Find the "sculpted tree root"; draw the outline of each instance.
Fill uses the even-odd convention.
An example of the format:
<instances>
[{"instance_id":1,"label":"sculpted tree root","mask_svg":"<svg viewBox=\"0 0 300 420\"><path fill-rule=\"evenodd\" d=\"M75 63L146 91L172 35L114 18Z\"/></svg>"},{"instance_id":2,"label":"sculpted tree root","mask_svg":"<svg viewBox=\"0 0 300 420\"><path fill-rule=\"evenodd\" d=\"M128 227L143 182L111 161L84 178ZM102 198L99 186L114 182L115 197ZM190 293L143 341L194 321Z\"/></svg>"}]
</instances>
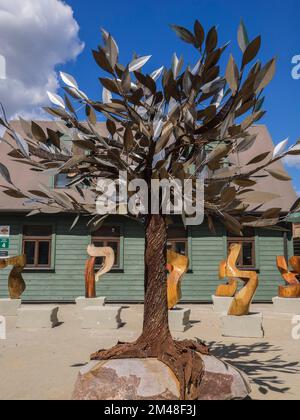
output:
<instances>
[{"instance_id":1,"label":"sculpted tree root","mask_svg":"<svg viewBox=\"0 0 300 420\"><path fill-rule=\"evenodd\" d=\"M114 347L108 350L101 350L91 356L91 360L102 360L136 358L155 358L167 365L173 372L179 381L180 387L180 395L182 400L199 400L199 389L204 373L203 363L200 354L209 355L208 348L203 344L198 343L191 340L175 341L170 336L159 344L151 343L151 339L143 337L143 334L135 343L119 343Z\"/></svg>"}]
</instances>

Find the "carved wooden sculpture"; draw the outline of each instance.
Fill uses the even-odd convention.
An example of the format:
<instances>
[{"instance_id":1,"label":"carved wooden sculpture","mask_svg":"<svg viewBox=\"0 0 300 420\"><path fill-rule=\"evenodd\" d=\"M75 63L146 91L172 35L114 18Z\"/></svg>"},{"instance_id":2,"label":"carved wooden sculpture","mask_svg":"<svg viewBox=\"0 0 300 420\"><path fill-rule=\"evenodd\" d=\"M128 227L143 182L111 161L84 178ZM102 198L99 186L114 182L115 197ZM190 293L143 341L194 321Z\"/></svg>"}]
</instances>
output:
<instances>
[{"instance_id":1,"label":"carved wooden sculpture","mask_svg":"<svg viewBox=\"0 0 300 420\"><path fill-rule=\"evenodd\" d=\"M300 281L300 257L298 256L294 256L290 258L289 263L293 270L293 272L297 273L298 278L297 279L299 283Z\"/></svg>"},{"instance_id":2,"label":"carved wooden sculpture","mask_svg":"<svg viewBox=\"0 0 300 420\"><path fill-rule=\"evenodd\" d=\"M282 298L300 298L300 284L298 278L300 274L300 257L292 257L289 262L293 269L293 271L289 271L288 265L284 256L278 256L276 259L277 267L280 272L282 277L287 284L287 285L283 286L283 285L279 286L278 292L278 296Z\"/></svg>"},{"instance_id":3,"label":"carved wooden sculpture","mask_svg":"<svg viewBox=\"0 0 300 420\"><path fill-rule=\"evenodd\" d=\"M240 279L245 282L245 286L236 294L232 303L229 310L228 315L237 316L243 316L249 314L249 309L255 293L258 286L258 276L256 272L249 271L245 271L238 269L236 265L242 248L242 244L231 244L230 251L226 266L226 277L231 278Z\"/></svg>"},{"instance_id":4,"label":"carved wooden sculpture","mask_svg":"<svg viewBox=\"0 0 300 420\"><path fill-rule=\"evenodd\" d=\"M11 299L20 299L26 288L25 282L22 276L22 272L26 264L26 258L25 254L20 256L10 258L0 259L0 269L6 268L8 266L12 265L13 267L9 275L8 281L8 285L9 293Z\"/></svg>"},{"instance_id":5,"label":"carved wooden sculpture","mask_svg":"<svg viewBox=\"0 0 300 420\"><path fill-rule=\"evenodd\" d=\"M170 273L167 280L167 286L168 306L169 310L174 308L180 300L182 296L181 291L181 282L184 275L187 271L189 266L189 259L185 256L169 250L167 253L167 268Z\"/></svg>"},{"instance_id":6,"label":"carved wooden sculpture","mask_svg":"<svg viewBox=\"0 0 300 420\"><path fill-rule=\"evenodd\" d=\"M237 280L233 278L229 278L228 282L227 284L223 284L218 286L216 291L215 296L220 297L233 297L235 294L237 290L238 286L238 282ZM230 254L227 260L222 260L219 266L219 279L223 279L227 277L226 273L226 269L228 264L228 260L230 259ZM231 250L230 248L230 252L231 254L233 252L232 248Z\"/></svg>"},{"instance_id":7,"label":"carved wooden sculpture","mask_svg":"<svg viewBox=\"0 0 300 420\"><path fill-rule=\"evenodd\" d=\"M85 280L86 298L96 298L96 282L98 282L101 276L102 276L111 270L114 264L115 256L113 249L109 247L96 247L93 245L88 245L87 252L90 257L86 263L85 276ZM100 257L103 258L103 263L99 271L95 275L95 267L96 259Z\"/></svg>"}]
</instances>

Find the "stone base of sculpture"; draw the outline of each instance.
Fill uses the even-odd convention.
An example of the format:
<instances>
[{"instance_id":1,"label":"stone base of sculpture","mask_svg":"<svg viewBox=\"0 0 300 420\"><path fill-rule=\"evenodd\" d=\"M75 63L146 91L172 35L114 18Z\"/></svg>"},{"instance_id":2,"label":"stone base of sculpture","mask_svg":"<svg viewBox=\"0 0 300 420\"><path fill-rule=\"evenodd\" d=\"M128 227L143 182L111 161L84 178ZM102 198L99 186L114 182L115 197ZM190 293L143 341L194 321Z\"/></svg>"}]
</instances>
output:
<instances>
[{"instance_id":1,"label":"stone base of sculpture","mask_svg":"<svg viewBox=\"0 0 300 420\"><path fill-rule=\"evenodd\" d=\"M82 329L92 329L111 330L120 328L122 325L121 317L121 313L122 307L102 306L103 307L97 306L90 306L82 310Z\"/></svg>"},{"instance_id":2,"label":"stone base of sculpture","mask_svg":"<svg viewBox=\"0 0 300 420\"><path fill-rule=\"evenodd\" d=\"M227 314L232 303L233 299L233 297L226 297L212 296L213 304L213 311L220 314L225 313Z\"/></svg>"},{"instance_id":3,"label":"stone base of sculpture","mask_svg":"<svg viewBox=\"0 0 300 420\"><path fill-rule=\"evenodd\" d=\"M300 314L300 298L286 298L276 297L272 299L273 303L273 308L274 312L279 313L293 314L296 315Z\"/></svg>"},{"instance_id":4,"label":"stone base of sculpture","mask_svg":"<svg viewBox=\"0 0 300 420\"><path fill-rule=\"evenodd\" d=\"M17 328L28 329L34 329L53 328L59 324L58 315L59 308L57 306L41 305L34 306L28 306L22 307L18 309L17 316Z\"/></svg>"},{"instance_id":5,"label":"stone base of sculpture","mask_svg":"<svg viewBox=\"0 0 300 420\"><path fill-rule=\"evenodd\" d=\"M221 322L222 336L227 337L250 338L264 338L263 321L263 313L256 313L243 316L235 316L223 315L221 318Z\"/></svg>"},{"instance_id":6,"label":"stone base of sculpture","mask_svg":"<svg viewBox=\"0 0 300 420\"><path fill-rule=\"evenodd\" d=\"M190 318L191 310L189 309L177 308L173 308L175 309L169 310L169 327L171 332L184 332L190 328L191 328Z\"/></svg>"},{"instance_id":7,"label":"stone base of sculpture","mask_svg":"<svg viewBox=\"0 0 300 420\"><path fill-rule=\"evenodd\" d=\"M11 299L7 298L9 299L0 299L0 316L17 316L17 310L20 308L21 304L21 299Z\"/></svg>"},{"instance_id":8,"label":"stone base of sculpture","mask_svg":"<svg viewBox=\"0 0 300 420\"><path fill-rule=\"evenodd\" d=\"M98 362L91 362L80 371L75 387L72 400L179 400L180 396L179 391L180 387L175 375L165 364L155 359L147 358L149 359L120 359ZM211 356L205 356L201 355L204 365L204 373L201 384L199 396L198 400L243 400L250 394L251 390L247 377L242 372L221 360Z\"/></svg>"},{"instance_id":9,"label":"stone base of sculpture","mask_svg":"<svg viewBox=\"0 0 300 420\"><path fill-rule=\"evenodd\" d=\"M97 307L101 307L105 306L106 299L105 297L93 298L78 297L75 301L76 302L76 306L79 312L80 311L81 311L87 307L91 307L95 306Z\"/></svg>"}]
</instances>

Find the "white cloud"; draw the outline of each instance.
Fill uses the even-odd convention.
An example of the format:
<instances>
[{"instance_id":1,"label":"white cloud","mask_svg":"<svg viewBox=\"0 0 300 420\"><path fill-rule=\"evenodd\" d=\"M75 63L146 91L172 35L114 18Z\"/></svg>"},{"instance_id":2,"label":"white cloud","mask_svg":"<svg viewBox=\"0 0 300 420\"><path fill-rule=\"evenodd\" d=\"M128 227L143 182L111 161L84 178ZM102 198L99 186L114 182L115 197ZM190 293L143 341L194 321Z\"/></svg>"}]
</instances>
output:
<instances>
[{"instance_id":1,"label":"white cloud","mask_svg":"<svg viewBox=\"0 0 300 420\"><path fill-rule=\"evenodd\" d=\"M295 168L300 169L300 155L289 155L291 156L286 156L283 160L285 165L289 166L287 167L291 167Z\"/></svg>"},{"instance_id":2,"label":"white cloud","mask_svg":"<svg viewBox=\"0 0 300 420\"><path fill-rule=\"evenodd\" d=\"M84 47L78 36L79 27L73 16L73 11L70 6L59 0L0 0L0 55L4 56L6 61L6 80L0 79L0 100L3 104L9 117L20 115L33 118L39 115L41 106L49 104L49 99L46 91L56 92L58 85L56 66L74 59L80 54Z\"/></svg>"}]
</instances>

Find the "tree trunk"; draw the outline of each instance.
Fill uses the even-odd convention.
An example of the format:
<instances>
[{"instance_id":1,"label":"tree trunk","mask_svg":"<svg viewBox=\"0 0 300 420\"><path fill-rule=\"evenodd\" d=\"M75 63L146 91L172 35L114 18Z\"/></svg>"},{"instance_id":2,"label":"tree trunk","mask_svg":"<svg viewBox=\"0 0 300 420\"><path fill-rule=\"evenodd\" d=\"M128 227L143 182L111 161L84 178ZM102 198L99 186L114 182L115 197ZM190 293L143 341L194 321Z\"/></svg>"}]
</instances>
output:
<instances>
[{"instance_id":1,"label":"tree trunk","mask_svg":"<svg viewBox=\"0 0 300 420\"><path fill-rule=\"evenodd\" d=\"M144 281L145 287L144 313L143 336L152 342L157 342L161 343L167 339L170 335L168 320L167 289L167 274L166 270L167 258L167 230L165 218L161 215L150 215L147 220L145 236L145 277Z\"/></svg>"}]
</instances>

